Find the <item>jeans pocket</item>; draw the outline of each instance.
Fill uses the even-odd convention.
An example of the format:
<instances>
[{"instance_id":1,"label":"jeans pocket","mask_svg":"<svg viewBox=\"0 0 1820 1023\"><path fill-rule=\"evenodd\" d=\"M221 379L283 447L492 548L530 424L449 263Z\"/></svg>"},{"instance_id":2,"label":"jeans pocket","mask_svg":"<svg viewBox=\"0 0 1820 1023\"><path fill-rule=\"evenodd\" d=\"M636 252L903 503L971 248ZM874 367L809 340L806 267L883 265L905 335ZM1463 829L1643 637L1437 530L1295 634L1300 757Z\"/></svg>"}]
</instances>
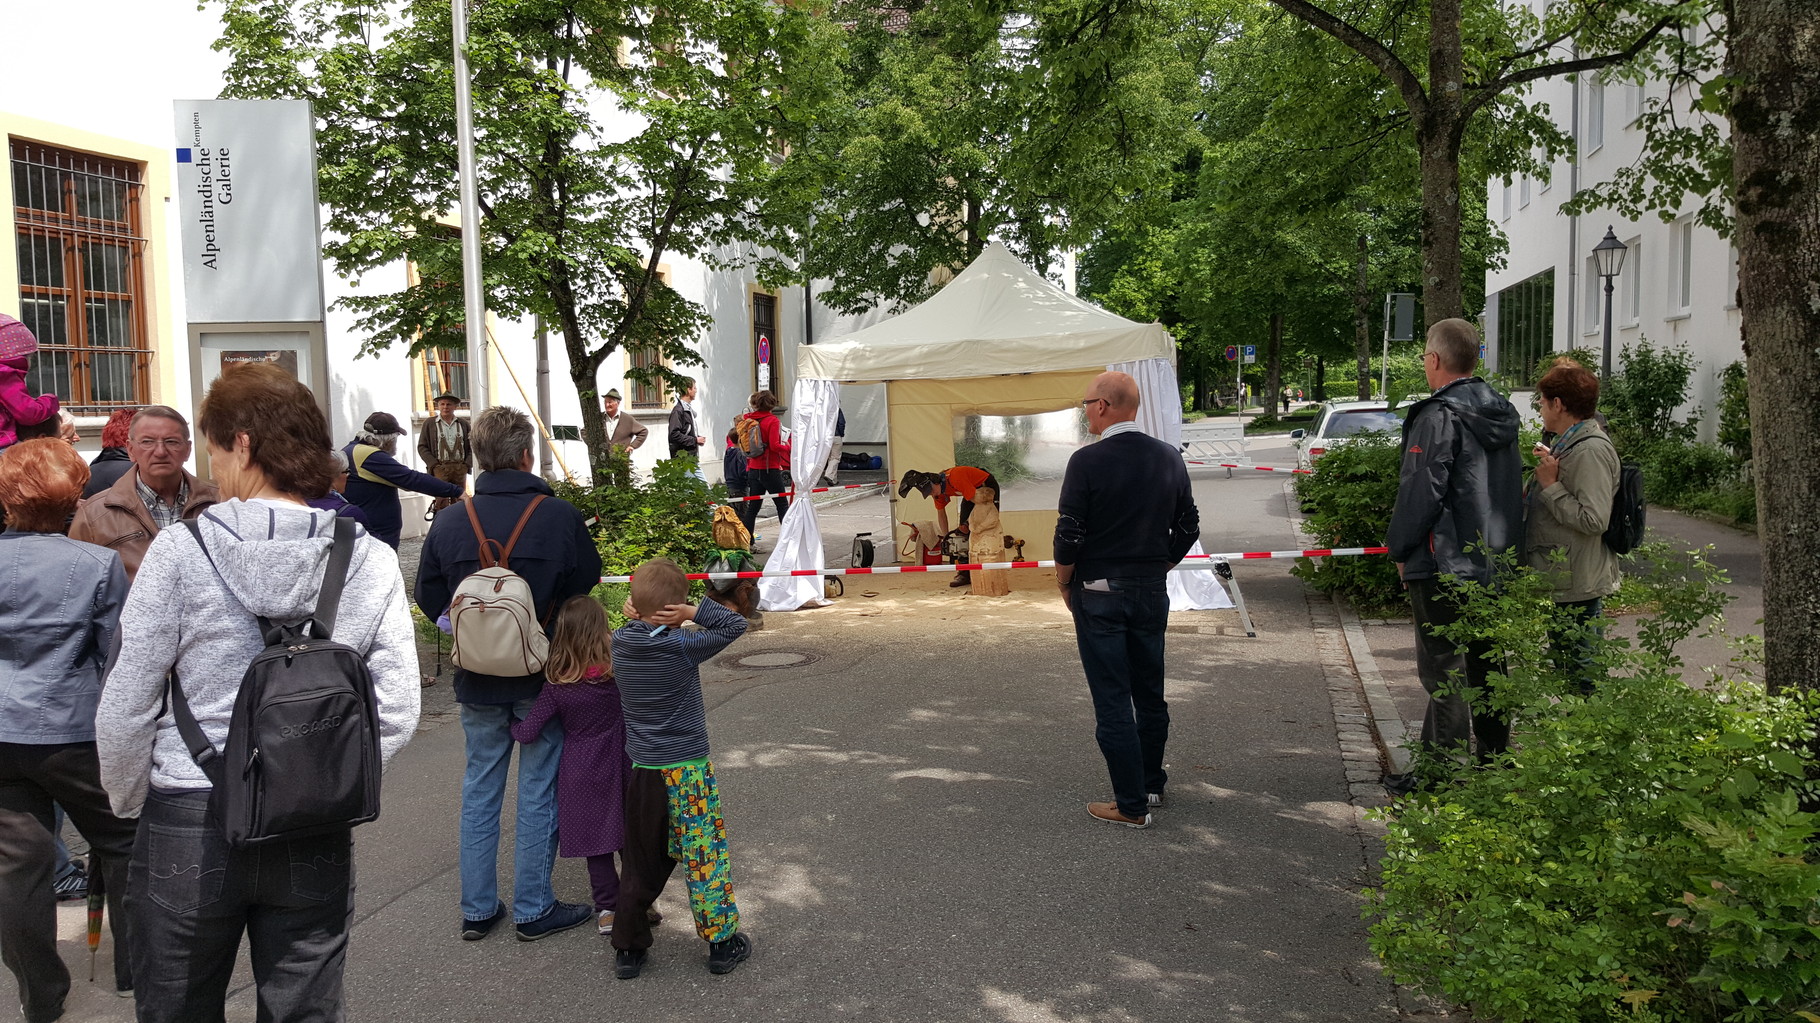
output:
<instances>
[{"instance_id":1,"label":"jeans pocket","mask_svg":"<svg viewBox=\"0 0 1820 1023\"><path fill-rule=\"evenodd\" d=\"M147 866L147 898L173 914L187 915L211 905L221 897L226 873L226 849L224 840L202 828L184 828L152 823L147 825L145 858Z\"/></svg>"},{"instance_id":2,"label":"jeans pocket","mask_svg":"<svg viewBox=\"0 0 1820 1023\"><path fill-rule=\"evenodd\" d=\"M351 882L351 833L342 833L286 842L291 894L311 901L324 902L346 892Z\"/></svg>"}]
</instances>

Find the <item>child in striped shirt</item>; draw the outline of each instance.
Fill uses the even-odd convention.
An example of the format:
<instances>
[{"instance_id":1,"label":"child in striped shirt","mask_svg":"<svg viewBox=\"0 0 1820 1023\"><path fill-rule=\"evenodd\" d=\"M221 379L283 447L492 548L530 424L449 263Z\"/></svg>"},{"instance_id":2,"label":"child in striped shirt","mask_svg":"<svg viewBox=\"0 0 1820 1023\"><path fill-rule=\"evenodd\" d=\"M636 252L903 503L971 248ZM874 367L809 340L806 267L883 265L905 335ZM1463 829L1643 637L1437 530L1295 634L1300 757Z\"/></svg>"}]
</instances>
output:
<instances>
[{"instance_id":1,"label":"child in striped shirt","mask_svg":"<svg viewBox=\"0 0 1820 1023\"><path fill-rule=\"evenodd\" d=\"M619 910L612 936L618 979L635 979L645 963L653 936L645 912L655 902L677 863L683 864L697 934L710 944L709 970L717 975L730 972L751 953L751 939L740 929L718 792L711 764L699 665L719 653L747 629L745 618L715 603L687 604L688 580L677 563L660 557L637 567L624 613L632 620L613 634L612 655L625 717L626 748L632 762L625 798L625 830ZM680 628L690 620L700 627L694 631Z\"/></svg>"}]
</instances>

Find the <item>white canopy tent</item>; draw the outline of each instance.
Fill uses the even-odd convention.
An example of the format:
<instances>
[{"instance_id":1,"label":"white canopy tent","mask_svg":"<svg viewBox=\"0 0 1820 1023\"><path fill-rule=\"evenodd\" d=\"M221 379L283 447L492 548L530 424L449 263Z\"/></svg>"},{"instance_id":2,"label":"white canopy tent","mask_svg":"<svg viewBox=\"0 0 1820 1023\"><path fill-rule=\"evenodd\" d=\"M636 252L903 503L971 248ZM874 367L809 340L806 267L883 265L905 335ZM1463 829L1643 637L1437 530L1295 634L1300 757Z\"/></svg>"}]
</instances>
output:
<instances>
[{"instance_id":1,"label":"white canopy tent","mask_svg":"<svg viewBox=\"0 0 1820 1023\"><path fill-rule=\"evenodd\" d=\"M798 349L798 380L791 405L793 479L813 480L829 449L841 383L887 384L890 470L894 479L904 467L953 464L952 420L957 415L1027 415L1076 406L1092 377L1110 368L1133 374L1141 390L1140 427L1170 444L1180 444L1179 394L1174 371L1174 344L1161 324L1141 324L1113 314L1056 287L995 242L932 298L902 314L846 336ZM819 521L806 497L791 508L767 566L767 571L825 569ZM823 601L819 578L761 579L761 608L791 610ZM1047 557L1053 536L1054 511L1004 511L1005 531L1028 538L1027 558ZM1186 583L1182 604L1172 598L1172 608L1231 606L1212 573L1172 573L1172 595Z\"/></svg>"}]
</instances>

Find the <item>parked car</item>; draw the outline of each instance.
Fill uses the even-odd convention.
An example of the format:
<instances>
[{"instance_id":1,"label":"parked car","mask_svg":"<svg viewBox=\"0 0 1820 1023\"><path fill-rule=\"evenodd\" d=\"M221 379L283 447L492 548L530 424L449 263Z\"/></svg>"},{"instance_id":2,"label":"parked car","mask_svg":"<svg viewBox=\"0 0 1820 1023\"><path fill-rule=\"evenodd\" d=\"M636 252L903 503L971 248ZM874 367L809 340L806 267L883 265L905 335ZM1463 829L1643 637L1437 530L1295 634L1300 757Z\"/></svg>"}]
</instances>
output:
<instances>
[{"instance_id":1,"label":"parked car","mask_svg":"<svg viewBox=\"0 0 1820 1023\"><path fill-rule=\"evenodd\" d=\"M1328 451L1359 436L1379 432L1396 432L1401 430L1407 403L1393 410L1383 401L1354 401L1331 401L1324 403L1312 429L1291 431L1290 438L1297 451L1298 468L1312 468L1315 461Z\"/></svg>"}]
</instances>

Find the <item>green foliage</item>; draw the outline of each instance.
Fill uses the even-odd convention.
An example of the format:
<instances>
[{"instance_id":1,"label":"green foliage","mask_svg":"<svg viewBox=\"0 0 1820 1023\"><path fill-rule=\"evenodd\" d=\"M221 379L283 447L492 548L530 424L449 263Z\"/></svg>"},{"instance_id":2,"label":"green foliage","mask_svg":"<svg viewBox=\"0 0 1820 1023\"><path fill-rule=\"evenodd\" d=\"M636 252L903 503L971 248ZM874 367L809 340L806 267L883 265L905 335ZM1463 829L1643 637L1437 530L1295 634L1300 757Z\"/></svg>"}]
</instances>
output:
<instances>
[{"instance_id":1,"label":"green foliage","mask_svg":"<svg viewBox=\"0 0 1820 1023\"><path fill-rule=\"evenodd\" d=\"M1730 364L1721 372L1718 411L1718 442L1730 451L1739 461L1749 461L1753 457L1747 374L1745 363L1741 360Z\"/></svg>"},{"instance_id":2,"label":"green foliage","mask_svg":"<svg viewBox=\"0 0 1820 1023\"><path fill-rule=\"evenodd\" d=\"M1362 437L1333 449L1316 462L1316 473L1296 476L1295 491L1307 514L1305 527L1318 546L1335 548L1382 545L1395 504L1402 450L1394 437ZM1341 594L1359 606L1373 610L1407 605L1394 563L1386 556L1300 559L1292 571L1318 589Z\"/></svg>"},{"instance_id":3,"label":"green foliage","mask_svg":"<svg viewBox=\"0 0 1820 1023\"><path fill-rule=\"evenodd\" d=\"M1643 443L1633 450L1627 449L1627 456L1637 458L1644 470L1645 497L1653 504L1680 508L1693 495L1716 490L1738 478L1739 464L1726 450L1716 445L1669 440L1658 440Z\"/></svg>"},{"instance_id":4,"label":"green foliage","mask_svg":"<svg viewBox=\"0 0 1820 1023\"><path fill-rule=\"evenodd\" d=\"M711 530L712 503L726 500L726 490L718 484L711 487L694 477L684 459L658 461L650 482L602 486L587 486L566 482L554 483L556 494L596 521L590 527L602 558L604 575L628 575L641 563L653 557L669 557L690 571L698 571L708 552L714 548ZM618 613L619 602L608 603L613 594L596 591L610 613Z\"/></svg>"},{"instance_id":5,"label":"green foliage","mask_svg":"<svg viewBox=\"0 0 1820 1023\"><path fill-rule=\"evenodd\" d=\"M1675 413L1691 394L1691 378L1695 363L1685 346L1659 349L1645 339L1621 349L1618 372L1608 382L1599 402L1609 421L1609 431L1620 452L1627 453L1657 441L1692 442L1700 413L1696 408L1686 421L1676 420Z\"/></svg>"},{"instance_id":6,"label":"green foliage","mask_svg":"<svg viewBox=\"0 0 1820 1023\"><path fill-rule=\"evenodd\" d=\"M1492 677L1493 703L1514 716L1519 728L1512 752L1493 766L1477 769L1429 759L1446 780L1431 792L1402 801L1390 813L1381 885L1367 894L1372 946L1396 979L1471 1008L1476 1016L1508 1020L1587 1021L1634 1018L1691 1022L1787 1020L1820 1004L1820 919L1815 916L1820 879L1813 843L1820 817L1800 809L1815 799L1817 767L1810 744L1820 712L1811 696L1771 696L1753 679L1731 679L1700 688L1683 683L1674 647L1724 604L1718 573L1698 554L1677 556L1656 544L1636 553L1642 581L1659 613L1643 621L1639 641L1593 638L1601 682L1585 697L1554 666L1545 646L1553 620L1545 586L1529 571L1512 572L1499 590L1467 586L1463 621L1448 634L1458 641L1484 639L1506 654L1506 672Z\"/></svg>"}]
</instances>

